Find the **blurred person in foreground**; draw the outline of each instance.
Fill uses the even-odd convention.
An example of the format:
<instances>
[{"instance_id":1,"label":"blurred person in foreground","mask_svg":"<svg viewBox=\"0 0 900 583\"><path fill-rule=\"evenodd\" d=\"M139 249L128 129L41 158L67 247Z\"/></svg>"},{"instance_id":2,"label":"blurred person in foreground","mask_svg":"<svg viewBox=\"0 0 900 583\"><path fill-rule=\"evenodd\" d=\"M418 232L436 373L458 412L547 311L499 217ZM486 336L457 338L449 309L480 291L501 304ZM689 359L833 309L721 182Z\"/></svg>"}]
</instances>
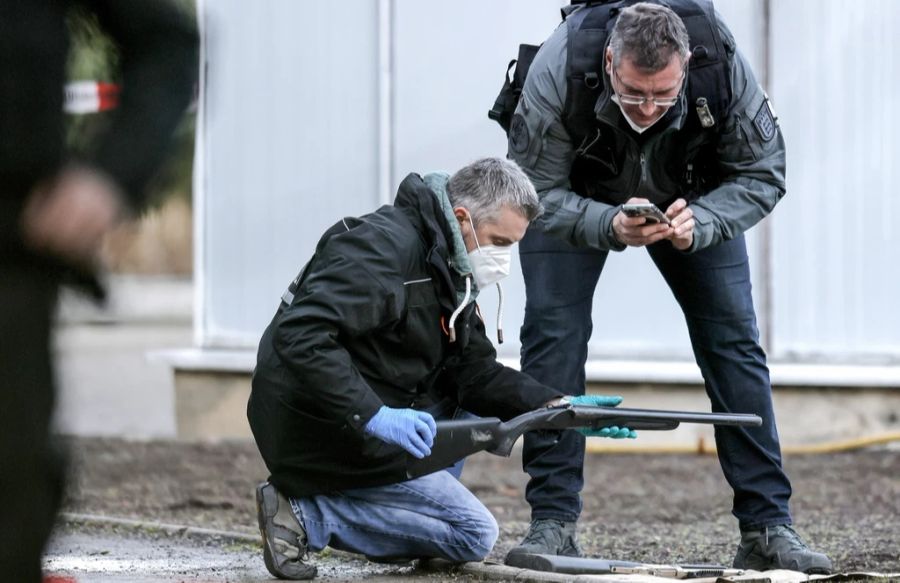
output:
<instances>
[{"instance_id":1,"label":"blurred person in foreground","mask_svg":"<svg viewBox=\"0 0 900 583\"><path fill-rule=\"evenodd\" d=\"M53 446L50 426L55 396L50 337L58 286L68 274L78 273L81 280L90 280L102 238L126 213L140 208L143 188L162 159L171 134L191 96L197 70L195 26L173 5L165 0L0 0L0 432L0 572L4 581L31 583L41 581L41 554L48 539L63 492L65 467L64 458ZM119 48L123 90L110 127L93 144L94 153L83 160L70 160L65 152L63 100L69 42L66 15L76 4L92 13Z\"/></svg>"},{"instance_id":2,"label":"blurred person in foreground","mask_svg":"<svg viewBox=\"0 0 900 583\"><path fill-rule=\"evenodd\" d=\"M474 300L478 294L508 274L511 250L541 209L531 181L514 162L488 157L468 165L450 177L445 174L409 175L400 185L395 202L360 218L344 218L325 232L309 262L284 293L281 304L261 339L248 409L251 428L271 477L257 488L258 520L264 540L264 561L271 574L284 579L311 579L317 571L304 561L306 554L329 546L386 562L403 558L442 558L454 562L482 560L491 550L499 532L494 516L458 480L460 466L409 480L406 476L407 454L420 459L430 454L436 429L435 418L450 418L461 409L476 415L509 418L541 407L562 404L563 393L498 363ZM584 396L567 402L584 405L618 406L620 397ZM634 437L634 431L613 426L590 434L609 437Z\"/></svg>"}]
</instances>

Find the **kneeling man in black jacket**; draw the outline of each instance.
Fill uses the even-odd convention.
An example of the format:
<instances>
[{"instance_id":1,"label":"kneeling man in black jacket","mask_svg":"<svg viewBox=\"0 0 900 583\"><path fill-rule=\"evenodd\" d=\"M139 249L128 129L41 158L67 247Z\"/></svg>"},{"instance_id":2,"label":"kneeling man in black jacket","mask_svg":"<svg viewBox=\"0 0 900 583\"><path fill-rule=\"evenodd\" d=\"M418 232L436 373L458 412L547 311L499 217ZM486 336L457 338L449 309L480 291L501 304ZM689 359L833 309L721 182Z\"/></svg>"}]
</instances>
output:
<instances>
[{"instance_id":1,"label":"kneeling man in black jacket","mask_svg":"<svg viewBox=\"0 0 900 583\"><path fill-rule=\"evenodd\" d=\"M475 162L453 174L408 175L400 186L395 203L363 217L339 221L323 235L312 258L284 293L279 309L261 339L247 413L258 447L272 476L256 490L266 566L275 577L309 580L316 568L303 562L306 554L329 546L382 560L404 557L437 557L456 562L482 560L490 551L499 533L492 514L447 470L408 481L404 470L407 453L419 458L429 455L435 432L435 418L459 410L505 419L557 402L564 394L498 363L474 302L478 293L508 274L511 248L542 209L531 182L514 162L490 157ZM634 434L624 429L606 436L628 437Z\"/></svg>"}]
</instances>

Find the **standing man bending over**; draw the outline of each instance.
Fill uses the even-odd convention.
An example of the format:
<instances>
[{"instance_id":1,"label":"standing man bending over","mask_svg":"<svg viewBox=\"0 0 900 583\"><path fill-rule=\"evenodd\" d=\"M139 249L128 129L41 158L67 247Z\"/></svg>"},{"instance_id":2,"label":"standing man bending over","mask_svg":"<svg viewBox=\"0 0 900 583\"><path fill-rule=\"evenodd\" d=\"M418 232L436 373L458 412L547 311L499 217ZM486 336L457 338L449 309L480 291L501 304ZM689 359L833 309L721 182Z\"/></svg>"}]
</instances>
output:
<instances>
[{"instance_id":1,"label":"standing man bending over","mask_svg":"<svg viewBox=\"0 0 900 583\"><path fill-rule=\"evenodd\" d=\"M783 470L765 355L759 344L743 233L771 211L784 193L785 153L783 138L763 92L729 32L706 0L670 0L666 5L622 1L575 9L539 50L531 66L509 132L509 153L533 180L546 211L520 243L520 256L528 295L522 337L522 370L539 381L554 381L567 393L583 394L593 293L609 251L645 246L684 312L694 352L715 412L756 412L765 422L759 429L716 427L717 450L725 477L734 490L733 510L742 532L734 567L829 572L832 565L825 555L811 551L790 526L790 481ZM531 478L525 494L532 508L532 525L522 544L510 552L579 555L574 528L581 510L585 437L567 430L558 441L534 432L526 435L522 461ZM664 209L671 225L623 214L621 204L649 201Z\"/></svg>"},{"instance_id":2,"label":"standing man bending over","mask_svg":"<svg viewBox=\"0 0 900 583\"><path fill-rule=\"evenodd\" d=\"M563 394L499 364L474 303L477 293L508 274L511 246L522 238L530 221L540 213L540 204L530 180L514 162L491 158L477 161L454 174L409 175L400 186L395 203L363 217L342 219L323 235L311 260L285 292L279 309L261 339L248 409L251 429L271 475L256 491L266 566L275 577L309 580L316 568L303 562L306 553L330 546L384 561L400 557L438 557L453 561L481 560L489 553L499 533L496 521L485 507L449 472L443 471L407 481L405 470L407 454L420 458L429 455L435 433L434 415L450 415L459 407L477 415L507 418L558 402ZM619 397L595 397L592 401L574 400L576 404L617 405ZM609 437L634 437L628 429L599 430Z\"/></svg>"}]
</instances>

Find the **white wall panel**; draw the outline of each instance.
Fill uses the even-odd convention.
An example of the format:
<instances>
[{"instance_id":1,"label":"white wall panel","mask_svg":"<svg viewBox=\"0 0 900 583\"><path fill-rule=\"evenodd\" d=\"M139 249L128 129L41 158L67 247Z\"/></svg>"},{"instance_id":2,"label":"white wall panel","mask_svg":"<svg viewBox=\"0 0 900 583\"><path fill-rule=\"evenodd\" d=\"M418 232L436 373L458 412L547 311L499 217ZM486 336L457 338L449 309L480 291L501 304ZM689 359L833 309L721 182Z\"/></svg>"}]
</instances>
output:
<instances>
[{"instance_id":1,"label":"white wall panel","mask_svg":"<svg viewBox=\"0 0 900 583\"><path fill-rule=\"evenodd\" d=\"M858 3L834 0L797 0L790 2L772 2L773 97L788 146L788 194L774 218L774 355L789 359L900 359L900 272L900 241L897 158L900 153L900 47L896 32L900 26L900 12L896 0L870 0Z\"/></svg>"},{"instance_id":2,"label":"white wall panel","mask_svg":"<svg viewBox=\"0 0 900 583\"><path fill-rule=\"evenodd\" d=\"M364 213L378 204L377 3L367 0L328 2L210 0L202 4L207 68L202 106L199 211L198 264L200 344L207 346L253 346L277 307L280 295L313 250L320 233L339 217Z\"/></svg>"}]
</instances>

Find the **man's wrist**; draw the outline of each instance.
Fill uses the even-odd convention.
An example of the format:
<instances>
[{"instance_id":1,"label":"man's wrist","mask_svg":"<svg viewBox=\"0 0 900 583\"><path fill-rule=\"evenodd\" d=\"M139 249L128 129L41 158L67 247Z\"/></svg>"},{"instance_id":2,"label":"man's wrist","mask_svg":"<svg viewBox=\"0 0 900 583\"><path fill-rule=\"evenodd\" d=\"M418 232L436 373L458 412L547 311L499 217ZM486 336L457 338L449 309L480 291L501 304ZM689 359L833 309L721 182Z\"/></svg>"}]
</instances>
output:
<instances>
[{"instance_id":1,"label":"man's wrist","mask_svg":"<svg viewBox=\"0 0 900 583\"><path fill-rule=\"evenodd\" d=\"M619 239L615 229L615 219L609 223L610 224L608 232L608 236L611 241L616 244L621 245L623 244L620 239Z\"/></svg>"},{"instance_id":2,"label":"man's wrist","mask_svg":"<svg viewBox=\"0 0 900 583\"><path fill-rule=\"evenodd\" d=\"M626 245L621 242L614 227L615 223L615 218L619 213L621 209L621 205L609 207L604 213L601 219L601 231L606 242L605 248L615 251L620 251L625 249Z\"/></svg>"}]
</instances>

